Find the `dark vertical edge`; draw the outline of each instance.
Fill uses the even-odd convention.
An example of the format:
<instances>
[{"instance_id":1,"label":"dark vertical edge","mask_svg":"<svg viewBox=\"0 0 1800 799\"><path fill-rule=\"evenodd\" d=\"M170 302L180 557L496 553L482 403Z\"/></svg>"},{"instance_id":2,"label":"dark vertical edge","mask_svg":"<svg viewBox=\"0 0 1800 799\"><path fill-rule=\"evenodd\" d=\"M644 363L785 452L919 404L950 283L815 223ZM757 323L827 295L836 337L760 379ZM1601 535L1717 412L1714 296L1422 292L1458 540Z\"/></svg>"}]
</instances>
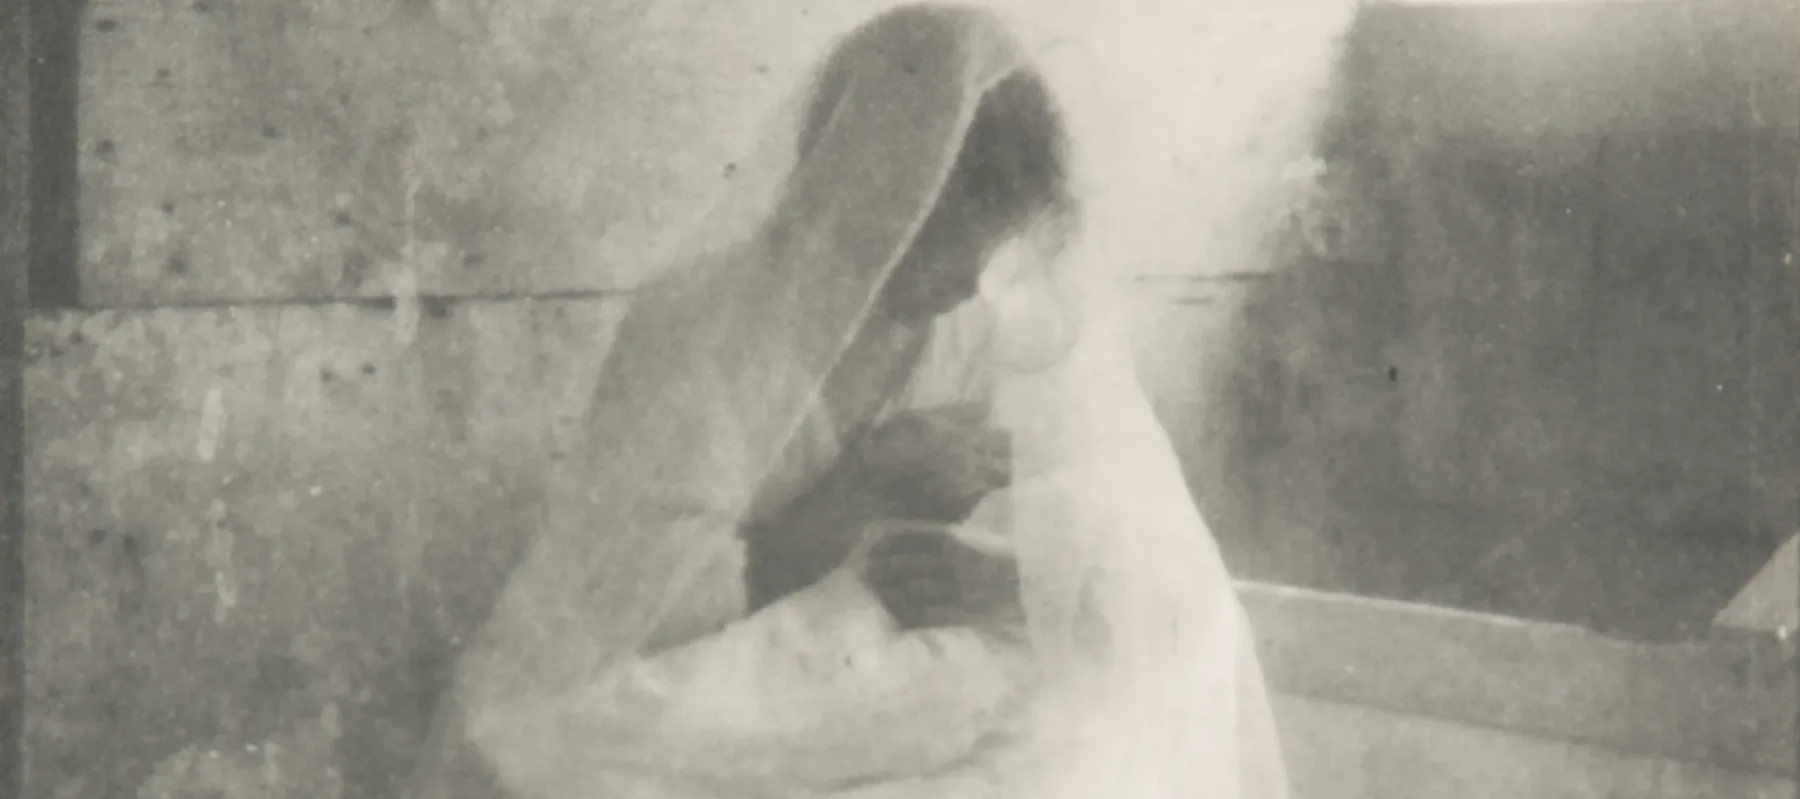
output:
<instances>
[{"instance_id":1,"label":"dark vertical edge","mask_svg":"<svg viewBox=\"0 0 1800 799\"><path fill-rule=\"evenodd\" d=\"M26 25L31 41L30 90L32 157L30 164L30 189L34 200L29 219L32 243L28 266L29 307L36 309L74 308L80 304L79 239L78 109L79 41L83 0L0 0L29 7Z\"/></svg>"},{"instance_id":2,"label":"dark vertical edge","mask_svg":"<svg viewBox=\"0 0 1800 799\"><path fill-rule=\"evenodd\" d=\"M22 381L23 322L30 235L30 70L33 48L26 0L0 0L0 796L24 796L23 740L25 703L24 665L25 617L23 502L23 422Z\"/></svg>"},{"instance_id":3,"label":"dark vertical edge","mask_svg":"<svg viewBox=\"0 0 1800 799\"><path fill-rule=\"evenodd\" d=\"M1782 143L1797 155L1790 163L1793 170L1791 185L1795 191L1787 195L1785 209L1788 213L1787 240L1782 264L1787 270L1780 278L1788 287L1789 310L1800 320L1800 69L1790 68L1779 73L1787 78L1785 87L1777 85L1773 90L1789 92L1792 101L1790 117L1777 123ZM1780 641L1796 686L1800 686L1800 654L1796 653L1796 630L1782 630ZM1784 12L1777 15L1779 27L1773 29L1790 31L1794 39L1800 39L1800 33L1793 33L1800 25L1800 11L1790 6L1783 6ZM1800 799L1800 734L1796 734L1794 744L1796 769L1795 798ZM1800 733L1800 690L1792 692L1795 699L1792 710L1795 730ZM1796 510L1795 516L1789 519L1796 535L1800 535L1800 510ZM1800 569L1796 569L1796 581L1800 583Z\"/></svg>"}]
</instances>

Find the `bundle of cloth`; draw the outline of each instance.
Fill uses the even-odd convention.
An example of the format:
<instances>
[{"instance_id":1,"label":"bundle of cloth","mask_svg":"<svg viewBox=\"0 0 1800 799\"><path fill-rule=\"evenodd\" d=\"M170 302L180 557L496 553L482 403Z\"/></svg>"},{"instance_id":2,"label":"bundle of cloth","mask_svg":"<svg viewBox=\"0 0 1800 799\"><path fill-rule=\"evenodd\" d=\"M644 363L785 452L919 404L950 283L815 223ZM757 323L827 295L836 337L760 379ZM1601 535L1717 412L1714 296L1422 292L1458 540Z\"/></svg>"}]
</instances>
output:
<instances>
[{"instance_id":1,"label":"bundle of cloth","mask_svg":"<svg viewBox=\"0 0 1800 799\"><path fill-rule=\"evenodd\" d=\"M690 799L717 797L1069 797L1279 799L1287 788L1261 674L1242 610L1168 441L1132 373L1122 304L1104 267L1118 252L1094 214L1058 88L1004 18L970 6L908 5L874 17L838 42L680 246L622 323L589 409L574 475L459 664L414 779L414 795Z\"/></svg>"}]
</instances>

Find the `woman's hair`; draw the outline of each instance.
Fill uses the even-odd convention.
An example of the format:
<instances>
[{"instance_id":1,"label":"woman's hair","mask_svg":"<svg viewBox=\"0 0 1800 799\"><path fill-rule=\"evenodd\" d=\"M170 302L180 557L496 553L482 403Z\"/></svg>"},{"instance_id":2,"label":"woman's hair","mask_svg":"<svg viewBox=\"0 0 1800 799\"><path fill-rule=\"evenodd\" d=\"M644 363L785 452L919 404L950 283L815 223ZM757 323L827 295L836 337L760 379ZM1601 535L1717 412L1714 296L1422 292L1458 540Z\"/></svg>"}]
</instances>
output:
<instances>
[{"instance_id":1,"label":"woman's hair","mask_svg":"<svg viewBox=\"0 0 1800 799\"><path fill-rule=\"evenodd\" d=\"M1062 218L1074 206L1068 180L1068 147L1061 114L1043 78L1034 71L1021 70L1011 74L983 93L952 169L961 178L970 197L996 213L1010 233L1048 213ZM826 72L815 92L796 148L802 160L818 141L839 103L847 76L837 69Z\"/></svg>"},{"instance_id":2,"label":"woman's hair","mask_svg":"<svg viewBox=\"0 0 1800 799\"><path fill-rule=\"evenodd\" d=\"M1072 204L1069 187L1067 142L1061 116L1043 79L1036 72L1018 71L1002 80L986 93L979 104L954 166L970 198L993 211L1010 232L1048 213L1063 214Z\"/></svg>"}]
</instances>

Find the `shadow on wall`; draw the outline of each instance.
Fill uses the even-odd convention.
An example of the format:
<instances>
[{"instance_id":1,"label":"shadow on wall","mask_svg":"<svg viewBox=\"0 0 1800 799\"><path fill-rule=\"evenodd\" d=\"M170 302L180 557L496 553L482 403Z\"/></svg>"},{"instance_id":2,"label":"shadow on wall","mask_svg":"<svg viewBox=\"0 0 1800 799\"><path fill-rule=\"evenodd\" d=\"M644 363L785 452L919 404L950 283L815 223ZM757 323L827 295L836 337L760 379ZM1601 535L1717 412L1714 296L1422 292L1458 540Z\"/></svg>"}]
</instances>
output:
<instances>
[{"instance_id":1,"label":"shadow on wall","mask_svg":"<svg viewBox=\"0 0 1800 799\"><path fill-rule=\"evenodd\" d=\"M1378 12L1364 16L1339 76L1338 107L1319 144L1327 169L1318 204L1278 243L1275 273L1247 285L1232 322L1230 355L1216 367L1215 410L1199 429L1215 462L1193 466L1230 558L1243 577L1581 624L1615 634L1656 639L1697 635L1796 529L1796 486L1800 484L1800 273L1793 268L1800 118L1770 123L1571 124L1527 131L1538 108L1518 106L1518 126L1462 124L1443 97L1420 91L1396 62L1447 63L1468 26ZM1616 85L1575 86L1601 104ZM1507 84L1507 76L1487 73L1476 86ZM1451 81L1438 94L1467 93Z\"/></svg>"}]
</instances>

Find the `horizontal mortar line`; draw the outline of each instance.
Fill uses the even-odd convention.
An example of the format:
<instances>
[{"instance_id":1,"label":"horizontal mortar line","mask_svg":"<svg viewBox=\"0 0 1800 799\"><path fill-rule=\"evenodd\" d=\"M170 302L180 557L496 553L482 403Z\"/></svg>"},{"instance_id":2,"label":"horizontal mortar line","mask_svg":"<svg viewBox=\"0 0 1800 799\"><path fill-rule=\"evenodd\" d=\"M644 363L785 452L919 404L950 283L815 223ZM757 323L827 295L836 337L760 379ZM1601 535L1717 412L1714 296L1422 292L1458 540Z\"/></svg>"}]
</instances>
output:
<instances>
[{"instance_id":1,"label":"horizontal mortar line","mask_svg":"<svg viewBox=\"0 0 1800 799\"><path fill-rule=\"evenodd\" d=\"M390 310L398 306L399 296L392 293L356 296L314 296L180 299L139 303L115 303L31 310L30 314L35 317L88 313L172 310L218 310L295 307L306 308L341 306ZM420 293L409 298L422 304L457 304L626 299L635 292L630 288L578 289L492 293L488 292ZM1268 278L1264 272L1242 272L1200 275L1152 274L1131 275L1132 282L1142 284L1200 285L1249 282Z\"/></svg>"},{"instance_id":2,"label":"horizontal mortar line","mask_svg":"<svg viewBox=\"0 0 1800 799\"><path fill-rule=\"evenodd\" d=\"M168 310L219 310L269 308L317 308L335 306L360 307L378 310L391 310L399 306L400 297L394 293L356 296L315 296L181 299L140 303L118 303L32 310L31 315L38 316L126 311L130 312ZM424 304L459 304L620 299L632 295L630 289L573 289L539 292L463 293L421 293L409 296L408 300Z\"/></svg>"}]
</instances>

